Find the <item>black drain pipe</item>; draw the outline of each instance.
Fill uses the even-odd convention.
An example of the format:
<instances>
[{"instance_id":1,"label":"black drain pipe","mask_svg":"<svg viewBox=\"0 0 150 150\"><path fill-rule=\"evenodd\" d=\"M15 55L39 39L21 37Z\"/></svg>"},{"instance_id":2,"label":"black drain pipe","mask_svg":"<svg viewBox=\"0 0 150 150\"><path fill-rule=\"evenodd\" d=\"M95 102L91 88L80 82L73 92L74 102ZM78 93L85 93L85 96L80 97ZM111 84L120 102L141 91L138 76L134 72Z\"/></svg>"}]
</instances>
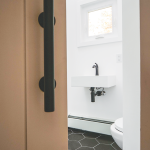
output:
<instances>
[{"instance_id":1,"label":"black drain pipe","mask_svg":"<svg viewBox=\"0 0 150 150\"><path fill-rule=\"evenodd\" d=\"M91 102L95 102L95 93L94 89L96 88L92 87L90 88L91 92Z\"/></svg>"}]
</instances>

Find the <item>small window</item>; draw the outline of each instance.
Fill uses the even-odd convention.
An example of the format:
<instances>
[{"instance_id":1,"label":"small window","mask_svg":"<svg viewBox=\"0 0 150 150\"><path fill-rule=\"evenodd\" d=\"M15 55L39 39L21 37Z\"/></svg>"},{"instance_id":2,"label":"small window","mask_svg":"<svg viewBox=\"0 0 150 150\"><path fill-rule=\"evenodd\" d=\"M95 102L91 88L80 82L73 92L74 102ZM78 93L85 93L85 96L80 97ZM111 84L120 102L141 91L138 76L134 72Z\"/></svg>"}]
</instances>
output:
<instances>
[{"instance_id":1,"label":"small window","mask_svg":"<svg viewBox=\"0 0 150 150\"><path fill-rule=\"evenodd\" d=\"M108 7L106 8L105 8L97 10L90 12L88 12L88 35L91 36L95 36L103 34L112 33L112 7Z\"/></svg>"},{"instance_id":2,"label":"small window","mask_svg":"<svg viewBox=\"0 0 150 150\"><path fill-rule=\"evenodd\" d=\"M108 43L113 42L117 42L122 41L122 0L82 0L78 0L77 19L77 41L78 47L93 45L100 44Z\"/></svg>"}]
</instances>

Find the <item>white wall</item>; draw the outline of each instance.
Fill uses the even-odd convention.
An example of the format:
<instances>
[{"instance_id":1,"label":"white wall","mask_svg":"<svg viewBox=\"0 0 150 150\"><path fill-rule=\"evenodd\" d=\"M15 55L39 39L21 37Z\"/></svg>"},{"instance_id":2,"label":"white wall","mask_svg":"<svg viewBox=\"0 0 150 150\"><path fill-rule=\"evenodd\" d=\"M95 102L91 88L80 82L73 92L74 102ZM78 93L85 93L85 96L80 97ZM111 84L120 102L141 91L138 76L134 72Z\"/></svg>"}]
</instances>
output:
<instances>
[{"instance_id":1,"label":"white wall","mask_svg":"<svg viewBox=\"0 0 150 150\"><path fill-rule=\"evenodd\" d=\"M116 119L123 116L123 110L122 83L122 63L116 63L116 54L122 54L122 42L112 43L93 46L77 48L77 0L67 0L67 56L68 88L68 114L91 117L93 118L97 118L114 121ZM85 88L71 87L71 77L74 76L95 75L95 69L92 68L95 62L99 64L99 71L100 75L116 75L117 80L117 84L114 88L106 89L107 95L103 97L96 97L96 102L91 104L91 97L89 89Z\"/></svg>"},{"instance_id":2,"label":"white wall","mask_svg":"<svg viewBox=\"0 0 150 150\"><path fill-rule=\"evenodd\" d=\"M123 88L123 107L124 127L124 150L140 150L140 23L139 8L140 8L139 4L139 0L123 0L123 83L124 81Z\"/></svg>"}]
</instances>

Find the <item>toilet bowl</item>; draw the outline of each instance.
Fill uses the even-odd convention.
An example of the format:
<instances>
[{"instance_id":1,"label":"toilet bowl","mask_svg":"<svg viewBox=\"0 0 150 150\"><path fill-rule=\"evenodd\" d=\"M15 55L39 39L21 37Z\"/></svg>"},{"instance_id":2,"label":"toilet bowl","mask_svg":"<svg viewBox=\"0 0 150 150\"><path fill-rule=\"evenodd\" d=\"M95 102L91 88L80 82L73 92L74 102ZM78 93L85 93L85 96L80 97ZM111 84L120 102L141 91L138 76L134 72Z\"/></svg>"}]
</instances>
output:
<instances>
[{"instance_id":1,"label":"toilet bowl","mask_svg":"<svg viewBox=\"0 0 150 150\"><path fill-rule=\"evenodd\" d=\"M112 136L114 140L121 149L123 149L123 118L120 118L116 120L114 124L112 124L110 128Z\"/></svg>"}]
</instances>

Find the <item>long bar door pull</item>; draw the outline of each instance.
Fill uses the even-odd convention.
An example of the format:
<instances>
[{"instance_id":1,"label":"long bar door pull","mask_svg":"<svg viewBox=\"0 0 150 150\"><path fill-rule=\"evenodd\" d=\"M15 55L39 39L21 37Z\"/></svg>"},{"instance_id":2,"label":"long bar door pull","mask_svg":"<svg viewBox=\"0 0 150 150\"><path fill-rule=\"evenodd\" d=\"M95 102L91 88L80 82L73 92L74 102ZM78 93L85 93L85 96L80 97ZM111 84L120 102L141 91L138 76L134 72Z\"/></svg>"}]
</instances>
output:
<instances>
[{"instance_id":1,"label":"long bar door pull","mask_svg":"<svg viewBox=\"0 0 150 150\"><path fill-rule=\"evenodd\" d=\"M44 108L45 112L54 112L55 108L55 102L54 104L55 99L54 94L55 96L54 91L56 84L56 82L54 78L54 26L55 22L54 13L54 6L53 8L54 3L53 0L44 0L44 12L41 13L38 18L39 23L44 29L44 77L41 78L39 82L39 86L40 88L44 93Z\"/></svg>"}]
</instances>

